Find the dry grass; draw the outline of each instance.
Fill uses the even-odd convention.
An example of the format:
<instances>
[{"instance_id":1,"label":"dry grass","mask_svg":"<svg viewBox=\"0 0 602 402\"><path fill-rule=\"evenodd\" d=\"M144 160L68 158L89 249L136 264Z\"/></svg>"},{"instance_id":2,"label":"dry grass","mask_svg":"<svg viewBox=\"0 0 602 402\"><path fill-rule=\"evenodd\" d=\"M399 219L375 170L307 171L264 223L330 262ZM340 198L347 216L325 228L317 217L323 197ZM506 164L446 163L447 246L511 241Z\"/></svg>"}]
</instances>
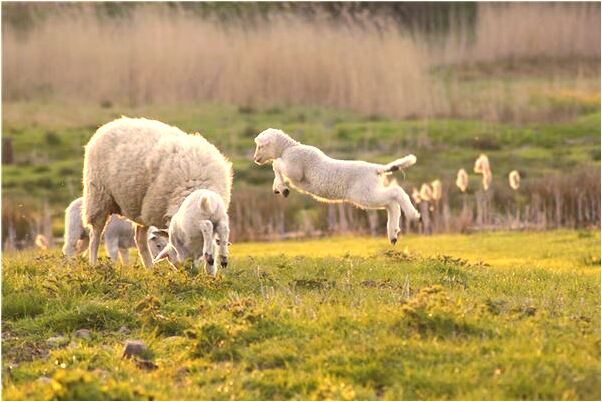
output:
<instances>
[{"instance_id":1,"label":"dry grass","mask_svg":"<svg viewBox=\"0 0 602 402\"><path fill-rule=\"evenodd\" d=\"M158 7L138 7L128 19L103 19L96 16L92 9L84 6L54 14L40 22L26 35L8 25L3 28L3 97L9 101L43 97L53 99L138 104L201 101L231 102L251 106L310 104L355 110L366 114L395 117L455 115L503 119L519 110L526 110L534 91L498 81L477 88L467 87L457 78L443 80L440 74L432 73L434 67L452 63L496 62L502 60L553 58L558 59L594 59L600 56L600 12L597 4L480 4L475 32L460 22L443 41L435 42L419 34L401 33L393 24L381 20L374 24L367 19L363 25L337 24L318 18L310 22L281 14L251 28L242 25L226 26L179 11ZM555 77L537 85L536 91L577 90L599 93L599 78L591 82L578 75L567 81Z\"/></svg>"}]
</instances>

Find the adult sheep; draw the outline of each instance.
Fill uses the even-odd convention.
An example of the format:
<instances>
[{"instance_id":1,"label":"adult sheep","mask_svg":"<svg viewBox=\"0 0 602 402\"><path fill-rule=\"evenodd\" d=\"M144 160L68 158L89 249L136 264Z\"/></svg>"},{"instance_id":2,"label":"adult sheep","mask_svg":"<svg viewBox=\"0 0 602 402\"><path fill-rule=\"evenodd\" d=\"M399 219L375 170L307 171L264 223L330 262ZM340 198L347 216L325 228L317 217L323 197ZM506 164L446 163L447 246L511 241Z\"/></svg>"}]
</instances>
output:
<instances>
[{"instance_id":1,"label":"adult sheep","mask_svg":"<svg viewBox=\"0 0 602 402\"><path fill-rule=\"evenodd\" d=\"M165 229L186 198L197 190L204 189L215 192L223 201L226 212L229 205L233 174L231 163L221 154L217 148L200 135L188 135L179 129L155 120L122 117L99 128L85 147L85 156L83 172L84 200L83 217L85 224L91 227L89 253L90 263L96 263L100 235L109 215L113 213L119 214L136 223L135 239L139 254L145 267L152 266L152 259L146 242L148 227L153 226ZM227 264L227 251L229 232L227 214L212 222L213 234L220 240L219 253L223 267ZM212 250L204 250L206 261L213 261ZM169 260L173 264L181 263L186 257L178 255L177 261Z\"/></svg>"}]
</instances>

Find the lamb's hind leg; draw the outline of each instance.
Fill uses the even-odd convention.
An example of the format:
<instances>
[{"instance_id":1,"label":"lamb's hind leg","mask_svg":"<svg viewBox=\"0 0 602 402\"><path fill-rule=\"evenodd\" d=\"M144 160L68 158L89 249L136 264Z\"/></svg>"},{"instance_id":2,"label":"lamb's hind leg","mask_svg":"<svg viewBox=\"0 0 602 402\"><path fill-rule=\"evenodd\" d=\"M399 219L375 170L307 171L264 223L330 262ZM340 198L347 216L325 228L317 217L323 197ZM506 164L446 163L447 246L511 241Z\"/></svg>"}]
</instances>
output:
<instances>
[{"instance_id":1,"label":"lamb's hind leg","mask_svg":"<svg viewBox=\"0 0 602 402\"><path fill-rule=\"evenodd\" d=\"M153 265L152 261L153 261L151 254L148 247L147 238L148 227L144 226L137 225L135 231L135 242L141 259L145 268L149 268Z\"/></svg>"},{"instance_id":2,"label":"lamb's hind leg","mask_svg":"<svg viewBox=\"0 0 602 402\"><path fill-rule=\"evenodd\" d=\"M397 237L400 230L399 224L400 220L401 212L400 205L396 202L391 202L386 208L388 216L387 227L387 233L391 244L395 245L397 241Z\"/></svg>"},{"instance_id":3,"label":"lamb's hind leg","mask_svg":"<svg viewBox=\"0 0 602 402\"><path fill-rule=\"evenodd\" d=\"M420 219L420 214L417 209L413 205L408 195L401 187L397 186L393 186L391 189L393 195L399 204L406 218L410 221L415 221Z\"/></svg>"}]
</instances>

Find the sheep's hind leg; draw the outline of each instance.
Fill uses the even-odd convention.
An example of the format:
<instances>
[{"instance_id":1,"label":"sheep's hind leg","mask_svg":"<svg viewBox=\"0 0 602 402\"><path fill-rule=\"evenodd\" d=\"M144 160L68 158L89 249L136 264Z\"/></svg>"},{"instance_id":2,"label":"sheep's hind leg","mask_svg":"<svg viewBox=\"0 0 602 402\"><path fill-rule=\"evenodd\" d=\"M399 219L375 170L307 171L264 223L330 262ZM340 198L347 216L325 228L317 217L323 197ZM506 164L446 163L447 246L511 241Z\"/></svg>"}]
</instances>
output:
<instances>
[{"instance_id":1,"label":"sheep's hind leg","mask_svg":"<svg viewBox=\"0 0 602 402\"><path fill-rule=\"evenodd\" d=\"M395 245L397 241L398 233L401 231L399 225L401 213L400 205L396 202L388 204L386 208L388 216L387 226L387 230L389 241L390 239L391 244Z\"/></svg>"},{"instance_id":2,"label":"sheep's hind leg","mask_svg":"<svg viewBox=\"0 0 602 402\"><path fill-rule=\"evenodd\" d=\"M147 238L148 227L144 226L137 225L135 231L135 240L139 255L142 260L143 264L145 268L149 268L153 265L152 261L153 261L151 254L148 247Z\"/></svg>"},{"instance_id":3,"label":"sheep's hind leg","mask_svg":"<svg viewBox=\"0 0 602 402\"><path fill-rule=\"evenodd\" d=\"M97 261L98 248L99 248L102 233L107 221L109 215L108 213L95 218L91 223L92 228L90 231L89 254L89 261L91 265L95 265Z\"/></svg>"}]
</instances>

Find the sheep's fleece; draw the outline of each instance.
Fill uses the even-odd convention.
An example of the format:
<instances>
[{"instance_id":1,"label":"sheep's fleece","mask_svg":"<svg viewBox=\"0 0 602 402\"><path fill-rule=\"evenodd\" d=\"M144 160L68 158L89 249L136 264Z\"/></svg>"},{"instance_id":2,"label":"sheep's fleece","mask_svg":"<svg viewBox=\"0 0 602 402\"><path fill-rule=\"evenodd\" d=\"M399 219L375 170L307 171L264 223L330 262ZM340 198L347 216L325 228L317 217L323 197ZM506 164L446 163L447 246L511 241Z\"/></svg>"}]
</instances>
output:
<instances>
[{"instance_id":1,"label":"sheep's fleece","mask_svg":"<svg viewBox=\"0 0 602 402\"><path fill-rule=\"evenodd\" d=\"M155 120L122 117L99 128L85 147L85 156L83 174L84 198L83 218L86 225L92 226L90 245L90 261L95 264L98 245L94 245L95 231L99 233L109 214L116 213L124 216L139 225L136 230L136 241L145 266L152 266L152 260L145 242L149 225L165 228L186 197L197 189L206 189L214 191L222 197L225 207L229 206L232 181L232 165L217 148L200 135L189 135L177 128Z\"/></svg>"}]
</instances>

